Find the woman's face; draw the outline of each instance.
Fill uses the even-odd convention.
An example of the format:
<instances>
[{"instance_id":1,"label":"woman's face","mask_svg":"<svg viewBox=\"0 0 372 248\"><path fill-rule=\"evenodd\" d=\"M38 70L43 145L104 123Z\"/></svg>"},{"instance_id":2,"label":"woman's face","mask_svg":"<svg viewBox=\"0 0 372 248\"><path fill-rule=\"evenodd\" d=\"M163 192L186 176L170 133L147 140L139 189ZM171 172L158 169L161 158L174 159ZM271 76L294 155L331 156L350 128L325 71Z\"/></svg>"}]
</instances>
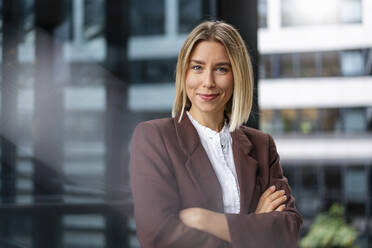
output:
<instances>
[{"instance_id":1,"label":"woman's face","mask_svg":"<svg viewBox=\"0 0 372 248\"><path fill-rule=\"evenodd\" d=\"M188 97L192 104L190 111L194 115L199 116L204 114L221 115L223 114L225 105L231 97L233 92L233 86L234 82L231 64L225 48L221 43L213 41L202 41L195 46L191 54L186 75L186 92Z\"/></svg>"}]
</instances>

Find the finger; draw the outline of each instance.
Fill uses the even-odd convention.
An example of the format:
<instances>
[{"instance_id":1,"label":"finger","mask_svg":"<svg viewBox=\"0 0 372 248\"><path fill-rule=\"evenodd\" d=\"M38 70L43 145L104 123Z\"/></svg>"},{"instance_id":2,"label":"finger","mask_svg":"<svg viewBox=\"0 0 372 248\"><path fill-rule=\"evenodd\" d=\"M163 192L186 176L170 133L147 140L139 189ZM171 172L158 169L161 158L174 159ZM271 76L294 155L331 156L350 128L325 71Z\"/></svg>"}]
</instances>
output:
<instances>
[{"instance_id":1,"label":"finger","mask_svg":"<svg viewBox=\"0 0 372 248\"><path fill-rule=\"evenodd\" d=\"M258 213L263 213L270 210L268 210L266 209L270 207L271 200L267 198L271 194L275 192L275 186L273 185L265 190L265 192L261 195L255 212Z\"/></svg>"},{"instance_id":2,"label":"finger","mask_svg":"<svg viewBox=\"0 0 372 248\"><path fill-rule=\"evenodd\" d=\"M265 190L265 191L262 195L261 197L266 198L266 197L274 192L275 192L275 185L272 185L272 186Z\"/></svg>"},{"instance_id":3,"label":"finger","mask_svg":"<svg viewBox=\"0 0 372 248\"><path fill-rule=\"evenodd\" d=\"M281 190L280 191L276 191L272 193L271 194L266 196L267 197L262 196L260 200L264 203L269 204L271 204L271 202L277 199L285 194L285 191Z\"/></svg>"},{"instance_id":4,"label":"finger","mask_svg":"<svg viewBox=\"0 0 372 248\"><path fill-rule=\"evenodd\" d=\"M283 204L281 205L275 209L275 211L279 211L280 212L284 210L285 208L285 204Z\"/></svg>"},{"instance_id":5,"label":"finger","mask_svg":"<svg viewBox=\"0 0 372 248\"><path fill-rule=\"evenodd\" d=\"M280 190L276 191L267 197L271 200L272 201L273 201L277 199L285 194L285 191L283 190Z\"/></svg>"},{"instance_id":6,"label":"finger","mask_svg":"<svg viewBox=\"0 0 372 248\"><path fill-rule=\"evenodd\" d=\"M282 196L273 201L272 200L271 207L272 205L272 210L276 209L279 205L283 203L287 200L287 196L283 195L285 196Z\"/></svg>"},{"instance_id":7,"label":"finger","mask_svg":"<svg viewBox=\"0 0 372 248\"><path fill-rule=\"evenodd\" d=\"M265 212L270 212L274 210L281 204L285 201L286 197L287 196L282 196L276 199L277 200L272 201L268 199L264 202L262 209L264 209Z\"/></svg>"},{"instance_id":8,"label":"finger","mask_svg":"<svg viewBox=\"0 0 372 248\"><path fill-rule=\"evenodd\" d=\"M259 208L268 209L269 211L273 211L272 202L279 198L286 193L282 189L281 191L277 191L270 194L265 197L264 195L262 196L261 197L259 201Z\"/></svg>"},{"instance_id":9,"label":"finger","mask_svg":"<svg viewBox=\"0 0 372 248\"><path fill-rule=\"evenodd\" d=\"M261 209L265 212L270 212L274 210L281 204L286 200L286 196L281 196L274 200L271 200L269 197L264 200Z\"/></svg>"}]
</instances>

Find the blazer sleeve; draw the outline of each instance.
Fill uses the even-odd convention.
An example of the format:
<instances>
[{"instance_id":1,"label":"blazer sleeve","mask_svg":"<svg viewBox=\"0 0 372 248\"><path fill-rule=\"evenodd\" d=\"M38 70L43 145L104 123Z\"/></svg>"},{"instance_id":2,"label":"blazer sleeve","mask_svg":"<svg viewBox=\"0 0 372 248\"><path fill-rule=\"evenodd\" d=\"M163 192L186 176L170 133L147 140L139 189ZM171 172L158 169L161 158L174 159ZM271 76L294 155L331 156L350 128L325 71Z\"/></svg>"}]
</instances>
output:
<instances>
[{"instance_id":1,"label":"blazer sleeve","mask_svg":"<svg viewBox=\"0 0 372 248\"><path fill-rule=\"evenodd\" d=\"M178 248L187 247L224 247L227 243L207 233L186 226L179 218L180 205L181 201L179 196L177 183L162 137L156 127L152 123L144 122L137 126L132 137L132 141L130 155L130 180L134 203L134 211L137 235L142 248L163 248L174 247Z\"/></svg>"},{"instance_id":2,"label":"blazer sleeve","mask_svg":"<svg viewBox=\"0 0 372 248\"><path fill-rule=\"evenodd\" d=\"M294 200L287 180L283 175L279 160L279 157L272 137L268 134L269 144L269 157L268 180L269 186L275 185L277 189L284 189L288 198L286 202L286 206L285 210L281 212L275 211L268 213L257 214L253 213L245 214L226 214L232 242L231 243L233 248L238 248L263 247L267 248L274 247L292 248L297 247L298 238L300 227L302 223L302 219L295 207Z\"/></svg>"}]
</instances>

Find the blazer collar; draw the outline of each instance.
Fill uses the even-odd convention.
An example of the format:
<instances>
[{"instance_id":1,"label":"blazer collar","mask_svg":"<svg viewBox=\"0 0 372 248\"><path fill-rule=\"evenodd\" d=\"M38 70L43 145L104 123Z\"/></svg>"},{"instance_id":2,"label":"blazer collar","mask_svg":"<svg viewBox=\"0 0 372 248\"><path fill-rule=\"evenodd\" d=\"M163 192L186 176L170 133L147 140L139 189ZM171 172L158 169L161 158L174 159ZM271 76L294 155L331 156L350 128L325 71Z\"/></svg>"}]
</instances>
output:
<instances>
[{"instance_id":1,"label":"blazer collar","mask_svg":"<svg viewBox=\"0 0 372 248\"><path fill-rule=\"evenodd\" d=\"M206 196L205 203L205 207L216 211L223 212L222 190L211 164L206 153L201 144L199 136L195 128L185 113L184 113L180 122L178 123L179 113L174 119L178 142L182 150L189 157L186 163L186 167L194 181L195 185L198 185L201 195ZM253 146L247 135L244 132L242 128L240 128L231 133L234 159L240 189L241 201L241 213L247 213L253 211L252 206L257 205L254 201L260 193L260 189L256 187L257 181L257 160L250 155L253 150ZM209 166L199 166L201 165L211 165Z\"/></svg>"},{"instance_id":2,"label":"blazer collar","mask_svg":"<svg viewBox=\"0 0 372 248\"><path fill-rule=\"evenodd\" d=\"M200 142L200 139L196 129L195 128L187 116L188 115L184 112L182 116L182 118L180 122L178 122L180 116L179 112L174 119L174 122L177 135L178 142L180 145L183 152L189 156L193 153Z\"/></svg>"},{"instance_id":3,"label":"blazer collar","mask_svg":"<svg viewBox=\"0 0 372 248\"><path fill-rule=\"evenodd\" d=\"M200 143L200 139L198 134L195 128L189 119L186 113L184 112L180 122L178 122L180 116L179 112L174 119L174 123L176 128L177 138L182 150L188 155L191 155L195 150ZM231 133L233 144L235 140L239 145L239 149L241 149L244 154L249 154L252 150L252 143L241 128L240 128Z\"/></svg>"}]
</instances>

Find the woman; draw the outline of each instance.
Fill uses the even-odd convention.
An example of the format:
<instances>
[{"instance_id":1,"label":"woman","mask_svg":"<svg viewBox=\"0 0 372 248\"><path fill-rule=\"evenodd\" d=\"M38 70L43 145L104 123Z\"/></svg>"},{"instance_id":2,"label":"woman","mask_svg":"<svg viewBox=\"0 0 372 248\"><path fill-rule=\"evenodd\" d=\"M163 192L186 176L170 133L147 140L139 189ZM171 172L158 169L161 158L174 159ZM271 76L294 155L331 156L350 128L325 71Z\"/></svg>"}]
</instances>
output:
<instances>
[{"instance_id":1,"label":"woman","mask_svg":"<svg viewBox=\"0 0 372 248\"><path fill-rule=\"evenodd\" d=\"M287 180L283 175L275 145L270 135L241 125L248 120L252 104L253 75L249 56L242 39L236 29L226 23L209 21L200 24L190 33L183 45L178 58L176 78L176 97L172 112L173 117L148 121L139 124L134 131L131 148L130 173L138 238L143 248L164 247L200 247L204 248L229 247L237 248L256 247L296 247L298 234L302 221L301 217L296 210Z\"/></svg>"}]
</instances>

